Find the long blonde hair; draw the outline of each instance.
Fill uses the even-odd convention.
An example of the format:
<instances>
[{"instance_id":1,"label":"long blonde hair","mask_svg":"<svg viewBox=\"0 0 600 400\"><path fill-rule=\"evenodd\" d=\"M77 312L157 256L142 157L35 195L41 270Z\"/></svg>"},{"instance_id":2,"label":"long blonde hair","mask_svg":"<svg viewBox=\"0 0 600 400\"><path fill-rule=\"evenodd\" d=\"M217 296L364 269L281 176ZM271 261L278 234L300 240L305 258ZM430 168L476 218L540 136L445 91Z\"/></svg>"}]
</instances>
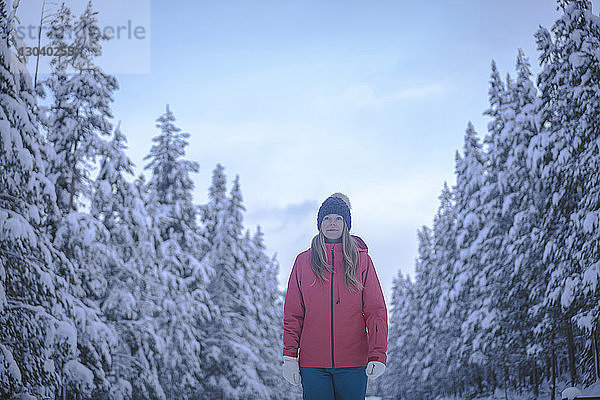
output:
<instances>
[{"instance_id":1,"label":"long blonde hair","mask_svg":"<svg viewBox=\"0 0 600 400\"><path fill-rule=\"evenodd\" d=\"M346 224L344 222L342 234L342 248L344 272L344 279L346 287L351 291L358 292L364 287L356 275L359 263L359 252L357 242L350 234ZM327 262L325 241L325 237L321 229L318 234L312 239L311 246L311 267L315 276L319 281L322 286L327 279L323 271L331 272L331 267Z\"/></svg>"}]
</instances>

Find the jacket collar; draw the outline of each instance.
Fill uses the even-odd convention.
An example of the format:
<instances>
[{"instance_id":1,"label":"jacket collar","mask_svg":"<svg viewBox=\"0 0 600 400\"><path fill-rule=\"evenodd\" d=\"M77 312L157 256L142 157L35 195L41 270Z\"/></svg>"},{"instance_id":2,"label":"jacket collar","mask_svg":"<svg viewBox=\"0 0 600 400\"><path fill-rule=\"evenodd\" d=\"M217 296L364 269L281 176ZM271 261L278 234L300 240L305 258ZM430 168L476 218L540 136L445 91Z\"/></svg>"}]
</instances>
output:
<instances>
[{"instance_id":1,"label":"jacket collar","mask_svg":"<svg viewBox=\"0 0 600 400\"><path fill-rule=\"evenodd\" d=\"M352 236L355 240L357 244L360 253L361 252L368 253L368 248L366 244L363 240L363 239L357 236L353 235ZM342 243L325 243L326 248L328 252L331 252L332 247L336 252L342 250Z\"/></svg>"}]
</instances>

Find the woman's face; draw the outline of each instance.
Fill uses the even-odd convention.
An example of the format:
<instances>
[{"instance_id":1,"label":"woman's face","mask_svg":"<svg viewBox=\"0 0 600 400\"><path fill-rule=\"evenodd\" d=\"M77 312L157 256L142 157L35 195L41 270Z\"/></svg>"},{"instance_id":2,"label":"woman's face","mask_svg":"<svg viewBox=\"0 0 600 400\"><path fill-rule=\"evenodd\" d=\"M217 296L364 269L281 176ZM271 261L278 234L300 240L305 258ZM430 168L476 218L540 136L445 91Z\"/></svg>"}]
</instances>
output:
<instances>
[{"instance_id":1,"label":"woman's face","mask_svg":"<svg viewBox=\"0 0 600 400\"><path fill-rule=\"evenodd\" d=\"M339 239L342 235L344 222L343 217L337 214L327 214L323 219L321 225L321 229L326 238L333 240Z\"/></svg>"}]
</instances>

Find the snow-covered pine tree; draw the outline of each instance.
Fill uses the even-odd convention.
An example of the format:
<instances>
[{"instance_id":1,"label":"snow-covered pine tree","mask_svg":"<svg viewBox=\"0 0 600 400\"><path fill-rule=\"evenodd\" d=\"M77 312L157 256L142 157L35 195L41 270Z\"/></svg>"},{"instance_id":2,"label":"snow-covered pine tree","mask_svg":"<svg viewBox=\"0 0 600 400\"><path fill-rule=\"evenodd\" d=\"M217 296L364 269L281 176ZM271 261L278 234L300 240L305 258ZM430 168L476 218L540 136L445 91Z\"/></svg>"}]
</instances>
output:
<instances>
[{"instance_id":1,"label":"snow-covered pine tree","mask_svg":"<svg viewBox=\"0 0 600 400\"><path fill-rule=\"evenodd\" d=\"M437 317L437 311L442 294L443 280L447 278L440 269L452 264L451 258L443 258L447 256L451 256L452 252L450 248L454 239L448 233L452 228L454 221L452 194L445 183L440 198L441 203L434 221L434 228L432 233L428 228L419 234L419 257L415 266L415 280L414 289L420 299L419 318L418 325L420 329L420 335L414 358L411 362L409 372L414 380L415 390L421 396L427 397L442 390L445 384L446 372L447 365L442 361L448 348L442 346L440 333L437 329L441 324Z\"/></svg>"},{"instance_id":2,"label":"snow-covered pine tree","mask_svg":"<svg viewBox=\"0 0 600 400\"><path fill-rule=\"evenodd\" d=\"M152 176L148 184L150 192L154 197L152 201L162 205L157 211L163 220L161 234L164 238L177 236L181 244L185 246L186 231L196 227L196 212L192 200L192 192L194 185L188 174L198 172L199 166L197 162L181 159L185 154L185 148L188 144L189 133L183 132L175 124L176 119L168 104L165 113L158 117L155 124L161 133L153 139L154 145L144 160L151 160L144 168L152 170Z\"/></svg>"},{"instance_id":3,"label":"snow-covered pine tree","mask_svg":"<svg viewBox=\"0 0 600 400\"><path fill-rule=\"evenodd\" d=\"M207 368L206 395L210 397L221 397L231 399L256 399L271 398L270 390L260 378L260 374L265 371L257 347L260 343L259 326L254 316L258 315L251 285L253 274L241 233L243 228L242 221L243 206L238 176L236 177L230 195L224 203L212 202L206 209L206 216L216 216L214 223L214 236L211 248L205 259L215 272L208 287L211 298L220 311L219 319L207 328L209 348L206 355L205 364ZM213 184L209 190L210 199L222 199L225 186L225 179L222 168L218 166L213 173ZM220 212L211 207L222 205Z\"/></svg>"},{"instance_id":4,"label":"snow-covered pine tree","mask_svg":"<svg viewBox=\"0 0 600 400\"><path fill-rule=\"evenodd\" d=\"M83 347L77 346L84 340L74 326L84 324L102 331L103 325L95 315L86 316L84 304L72 295L81 293L73 265L56 249L43 231L49 215L58 212L53 184L45 174L45 156L52 153L43 149L47 146L30 113L36 106L30 77L24 64L17 58L8 36L14 29L11 13L7 12L5 3L0 2L0 88L0 119L2 138L0 145L0 191L1 195L0 206L0 308L1 364L0 394L7 399L14 396L63 397L67 392L75 396L89 397L96 386L90 366L81 364ZM106 347L106 342L97 344Z\"/></svg>"},{"instance_id":5,"label":"snow-covered pine tree","mask_svg":"<svg viewBox=\"0 0 600 400\"><path fill-rule=\"evenodd\" d=\"M49 172L56 186L57 202L63 214L69 209L70 197L69 184L75 184L70 167L77 163L68 147L68 141L71 137L64 138L65 133L71 128L73 118L76 114L75 106L70 98L71 94L67 76L69 64L68 57L53 57L50 62L51 71L47 79L40 86L47 90L51 97L49 106L41 106L44 127L47 132L47 138L53 145L56 156L49 160ZM70 42L67 36L73 29L73 17L69 8L63 3L50 22L50 26L47 35L50 44L57 48L66 49ZM55 230L60 222L60 217L56 216L54 223ZM46 98L46 91L42 89L42 95Z\"/></svg>"},{"instance_id":6,"label":"snow-covered pine tree","mask_svg":"<svg viewBox=\"0 0 600 400\"><path fill-rule=\"evenodd\" d=\"M438 356L435 360L436 377L438 381L435 391L446 393L461 389L460 375L456 372L466 367L461 362L460 324L465 313L465 304L461 295L456 290L460 285L457 279L457 264L458 260L456 230L457 221L455 192L445 181L439 198L440 204L434 217L430 251L429 263L434 264L439 287L436 291L438 297L432 299L430 314L423 322L436 337L436 343ZM421 263L418 269L422 270L427 263L422 263L421 254L425 254L426 248L419 252ZM423 284L419 282L421 278L416 273L415 282L418 288ZM421 234L418 241L425 243L425 237Z\"/></svg>"},{"instance_id":7,"label":"snow-covered pine tree","mask_svg":"<svg viewBox=\"0 0 600 400\"><path fill-rule=\"evenodd\" d=\"M509 377L522 373L516 368L523 360L510 352L509 343L515 344L510 338L509 322L508 318L510 303L508 296L510 288L506 285L510 271L507 265L508 255L506 242L513 217L507 212L514 197L510 187L507 160L511 151L510 147L512 138L508 136L514 133L517 108L512 94L513 82L507 73L506 86L502 83L494 61L492 61L492 70L488 94L490 107L483 113L493 118L488 124L488 132L484 139L486 146L486 153L484 169L481 178L479 214L481 221L479 243L475 258L479 263L476 279L479 292L476 296L483 304L473 305L474 313L470 319L470 333L479 332L472 337L479 345L479 349L474 349L480 356L480 362L486 370L490 384L488 389L493 391L498 386L510 387Z\"/></svg>"},{"instance_id":8,"label":"snow-covered pine tree","mask_svg":"<svg viewBox=\"0 0 600 400\"><path fill-rule=\"evenodd\" d=\"M48 213L56 207L53 187L45 174L41 153L45 144L32 120L27 102L31 100L31 80L25 68L10 45L10 31L14 29L14 22L9 18L10 12L5 2L0 0L0 132L2 136L0 143L0 368L0 397L11 398L17 395L52 396L58 391L64 377L59 371L68 361L76 358L76 348L70 340L74 340L72 325L65 317L64 311L68 306L68 297L61 295L65 293L65 283L58 278L55 271L57 258L48 239L42 235L41 228Z\"/></svg>"},{"instance_id":9,"label":"snow-covered pine tree","mask_svg":"<svg viewBox=\"0 0 600 400\"><path fill-rule=\"evenodd\" d=\"M277 277L279 272L279 265L275 257L270 258L265 254L266 250L262 230L258 227L255 233L251 238L248 231L243 241L247 253L246 257L250 266L250 277L252 300L255 305L253 312L249 317L255 321L256 328L253 332L257 345L261 350L258 355L262 361L256 367L261 382L270 390L270 399L289 399L296 398L302 393L296 388L289 388L283 380L281 373L281 345L283 338L283 293L278 287Z\"/></svg>"},{"instance_id":10,"label":"snow-covered pine tree","mask_svg":"<svg viewBox=\"0 0 600 400\"><path fill-rule=\"evenodd\" d=\"M418 371L421 386L425 391L425 397L437 392L438 386L438 378L443 378L439 374L441 364L438 362L445 351L439 344L440 337L435 329L437 322L435 319L435 308L440 297L440 292L441 284L440 280L442 276L439 269L438 259L434 258L430 262L421 264L418 272L415 268L416 286L416 290L419 294L421 301L421 320L429 322L422 325L421 336L420 361Z\"/></svg>"},{"instance_id":11,"label":"snow-covered pine tree","mask_svg":"<svg viewBox=\"0 0 600 400\"><path fill-rule=\"evenodd\" d=\"M552 301L560 301L561 307L590 337L593 330L600 330L600 289L598 282L600 275L600 248L599 244L600 212L600 154L598 145L600 136L600 60L597 56L600 52L600 18L593 14L590 1L559 1L564 14L556 21L552 29L554 36L552 47L553 56L543 64L544 69L540 77L545 93L560 97L548 105L556 112L562 112L563 128L568 140L572 141L567 149L563 149L556 159L559 166L557 173L561 173L563 169L569 168L569 172L560 183L574 204L574 209L563 210L569 221L568 230L563 230L565 246L561 248L559 257L566 262L558 263L549 285L549 296ZM588 384L599 378L595 375L591 345L583 350L583 343L576 351L587 356L576 358L586 360L576 367L582 369L584 382ZM563 85L549 87L549 81L559 79ZM561 160L566 154L568 150L569 156L567 160ZM557 121L551 121L556 127ZM551 136L551 144L555 136Z\"/></svg>"},{"instance_id":12,"label":"snow-covered pine tree","mask_svg":"<svg viewBox=\"0 0 600 400\"><path fill-rule=\"evenodd\" d=\"M533 344L529 338L534 325L529 315L530 296L543 282L544 269L539 256L532 253L531 235L539 215L534 203L534 178L528 165L528 150L533 136L537 133L536 90L532 81L529 63L519 48L516 63L517 77L515 81L508 81L503 102L504 127L499 133L497 140L502 142L501 147L507 149L500 171L503 180L499 194L503 198L499 219L502 224L502 241L499 256L501 260L500 270L493 275L492 306L498 313L497 322L501 329L495 343L501 342L504 354L502 366L512 372L512 379L516 382L519 376L529 375L529 386L537 395L539 380L539 372L544 363L537 357L529 354L528 349ZM492 165L490 174L494 174L495 169Z\"/></svg>"},{"instance_id":13,"label":"snow-covered pine tree","mask_svg":"<svg viewBox=\"0 0 600 400\"><path fill-rule=\"evenodd\" d=\"M575 296L586 300L574 317L578 324L588 332L595 330L597 339L600 334L600 246L600 154L600 58L600 20L597 14L593 15L591 6L581 8L576 30L571 34L575 47L569 55L571 63L571 78L575 84L572 88L573 98L579 100L576 104L576 120L578 124L575 128L580 144L581 152L577 161L576 170L582 182L582 197L578 203L577 210L572 216L578 229L575 233L574 242L583 244L575 247L574 259L579 263L583 277L574 271L571 276L572 282L581 278L582 284Z\"/></svg>"},{"instance_id":14,"label":"snow-covered pine tree","mask_svg":"<svg viewBox=\"0 0 600 400\"><path fill-rule=\"evenodd\" d=\"M63 4L55 16L48 34L52 44L58 47L70 46L73 50L72 55L53 59L51 63L53 70L45 85L51 97L51 105L46 111L45 125L57 156L49 162L62 215L54 221L51 232L55 238L55 242L75 264L86 267L78 270L82 280L84 290L79 295L86 298L86 305L81 307L78 315L93 319L102 314L99 309L113 294L109 287L116 270L123 271L123 260L110 241L123 232L110 232L123 227L113 221L113 213L105 211L130 194L114 198L114 202L95 211L96 216L102 216L102 222L86 213L77 211L77 201L86 197L91 200L93 184L89 179L92 166L100 155L106 156L113 150L102 136L109 136L112 128L108 118L112 117L110 109L112 94L118 87L116 79L106 74L95 64L94 59L101 54L101 41L106 39L101 33L90 1L80 18L74 24L69 9ZM99 385L96 389L112 397L119 397L119 391L127 393L129 384L115 385L115 371L110 371L112 356L119 342L114 326L86 324L82 319L77 327L80 331L79 339L84 363L90 366ZM154 368L144 368L144 372L149 374L147 386L157 386L155 377L150 376ZM114 178L106 170L101 172L100 181ZM72 25L75 31L74 38L67 37Z\"/></svg>"},{"instance_id":15,"label":"snow-covered pine tree","mask_svg":"<svg viewBox=\"0 0 600 400\"><path fill-rule=\"evenodd\" d=\"M51 19L46 34L49 40L48 45L58 49L64 49L66 52L58 52L58 55L50 60L50 64L53 68L50 78L62 76L63 78L69 67L69 57L63 53L68 53L68 48L71 44L73 40L74 22L74 18L69 7L63 2Z\"/></svg>"},{"instance_id":16,"label":"snow-covered pine tree","mask_svg":"<svg viewBox=\"0 0 600 400\"><path fill-rule=\"evenodd\" d=\"M214 242L217 221L220 217L219 216L225 206L226 200L226 178L224 172L224 167L220 164L217 165L213 171L211 185L209 188L208 198L209 200L207 204L199 207L200 211L201 219L205 228L206 236L211 246Z\"/></svg>"},{"instance_id":17,"label":"snow-covered pine tree","mask_svg":"<svg viewBox=\"0 0 600 400\"><path fill-rule=\"evenodd\" d=\"M507 163L510 167L509 183L514 194L511 208L512 220L506 243L508 256L507 265L510 270L509 286L511 291L507 296L512 299L509 321L512 323L509 328L515 338L514 342L521 342L526 354L524 359L532 361L527 371L532 374L530 382L535 395L538 395L538 386L543 377L541 368L547 367L544 356L539 357L538 345L530 339L524 342L524 338L531 333L538 322L532 317L539 314L534 309L539 297L545 291L545 268L539 246L533 245L540 233L539 222L543 217L542 198L543 191L539 190L540 182L539 170L532 168L531 152L533 140L540 132L539 112L539 97L530 76L529 64L520 49L516 65L518 75L513 93L516 97L519 108L515 118L516 135L512 137L512 145Z\"/></svg>"},{"instance_id":18,"label":"snow-covered pine tree","mask_svg":"<svg viewBox=\"0 0 600 400\"><path fill-rule=\"evenodd\" d=\"M419 359L422 354L418 351L424 347L421 341L421 331L423 322L421 305L415 291L415 283L411 281L409 276L404 277L400 270L398 276L394 279L392 291L392 302L390 316L390 327L388 343L388 364L379 386L378 395L390 395L394 398L403 398L409 400L416 400L422 398L423 392L420 383ZM422 252L431 250L432 233L428 227L424 226L418 233L419 241L419 258L432 256ZM418 259L415 266L419 265L420 261Z\"/></svg>"},{"instance_id":19,"label":"snow-covered pine tree","mask_svg":"<svg viewBox=\"0 0 600 400\"><path fill-rule=\"evenodd\" d=\"M598 110L599 61L595 55L598 51L600 34L598 17L592 14L590 0L559 0L558 4L562 14L555 22L550 32L541 27L536 34L542 69L537 82L541 93L541 113L542 129L536 142L535 166L540 172L545 201L542 234L537 243L547 267L546 273L549 278L544 305L540 310L544 316L543 322L536 327L543 334L549 351L556 345L552 340L554 332L561 330L568 353L569 376L573 384L582 381L576 363L580 358L583 344L571 319L577 314L580 326L589 331L598 325L598 319L589 319L599 307L590 300L598 297L596 284L598 276L597 268L598 250L597 241L593 241L594 227L598 225L598 174L597 170Z\"/></svg>"},{"instance_id":20,"label":"snow-covered pine tree","mask_svg":"<svg viewBox=\"0 0 600 400\"><path fill-rule=\"evenodd\" d=\"M78 345L81 351L81 360L94 374L95 383L93 391L109 394L111 384L107 378L110 374L112 356L118 341L116 332L109 326L99 321L101 315L100 302L106 295L108 281L106 271L117 262L109 243L110 233L102 223L86 212L78 211L84 200L92 197L92 183L89 178L97 158L106 151L108 143L102 136L110 136L112 126L108 119L112 117L110 106L113 91L119 88L115 78L104 73L94 62L94 58L101 55L101 40L106 39L102 36L90 1L78 20L72 24L76 33L71 43L65 37L67 27L60 27L61 23L70 24L70 10L63 4L51 24L50 39L60 46L68 44L73 47L73 56L58 60L57 56L52 62L53 71L45 84L51 96L51 106L46 109L45 125L48 139L57 155L49 161L49 170L56 189L58 206L62 212L52 222L50 231L54 238L54 244L75 264L83 289L77 296L86 301L77 307ZM95 325L85 321L98 321Z\"/></svg>"},{"instance_id":21,"label":"snow-covered pine tree","mask_svg":"<svg viewBox=\"0 0 600 400\"><path fill-rule=\"evenodd\" d=\"M90 209L90 214L101 222L106 228L116 238L115 243L133 243L129 232L120 230L127 228L121 225L126 221L128 211L128 202L134 201L133 185L129 183L122 174L133 174L133 164L124 152L126 148L126 138L121 131L119 124L114 131L113 138L101 152L99 163L99 171L94 183Z\"/></svg>"},{"instance_id":22,"label":"snow-covered pine tree","mask_svg":"<svg viewBox=\"0 0 600 400\"><path fill-rule=\"evenodd\" d=\"M148 183L149 203L152 207L151 211L158 219L160 230L160 234L165 243L171 240L176 241L171 245L180 247L183 252L180 256L185 256L179 263L179 274L193 290L198 289L204 289L207 283L209 271L200 262L207 250L208 244L203 231L197 224L197 207L193 204L192 193L194 185L189 174L199 171L198 162L182 159L185 154L185 148L188 144L189 133L183 132L175 124L176 118L167 104L166 112L156 119L156 127L162 132L152 140L155 142L148 155L143 159L151 161L144 168L152 170L152 177ZM209 310L203 306L201 310L206 319L210 316ZM204 298L205 304L208 305L208 299Z\"/></svg>"},{"instance_id":23,"label":"snow-covered pine tree","mask_svg":"<svg viewBox=\"0 0 600 400\"><path fill-rule=\"evenodd\" d=\"M151 160L145 167L153 172L146 188L147 207L159 233L156 242L158 257L158 272L159 280L157 298L161 301L155 317L156 331L162 342L158 369L160 374L159 379L168 399L190 398L199 397L203 391L204 372L201 363L201 355L206 334L201 328L208 319L212 318L213 308L206 289L209 273L208 266L200 261L207 246L203 233L196 223L196 208L192 201L193 182L188 174L198 171L198 163L183 159L189 133L184 133L174 124L175 118L168 105L165 112L156 121L161 134L152 139L155 143L144 160Z\"/></svg>"},{"instance_id":24,"label":"snow-covered pine tree","mask_svg":"<svg viewBox=\"0 0 600 400\"><path fill-rule=\"evenodd\" d=\"M481 322L488 310L485 304L485 291L486 281L481 260L481 249L485 235L482 208L486 193L482 190L486 178L485 169L486 158L481 143L471 122L468 122L465 133L462 157L457 150L455 157L456 186L452 190L453 195L455 219L452 228L440 232L443 238L444 231L449 232L449 237L454 237L456 249L454 268L451 273L452 280L448 300L455 304L450 314L455 323L463 322L461 335L462 343L456 349L461 356L454 368L471 366L469 371L474 375L472 379L479 380L486 366L483 345L480 339L481 330L476 334ZM483 383L478 381L480 388ZM474 385L473 381L467 385Z\"/></svg>"},{"instance_id":25,"label":"snow-covered pine tree","mask_svg":"<svg viewBox=\"0 0 600 400\"><path fill-rule=\"evenodd\" d=\"M80 196L89 196L91 191L90 173L98 155L107 144L104 138L111 135L112 126L108 119L113 117L110 108L113 92L118 89L118 83L114 77L103 72L101 68L95 64L95 58L101 55L102 51L101 41L107 39L100 31L91 0L82 14L73 24L75 34L72 41L65 37L69 31L71 17L69 9L63 4L51 23L51 28L48 32L49 40L59 46L71 46L73 55L61 58L55 56L51 61L52 70L50 76L44 83L51 97L51 105L47 110L45 121L48 139L53 144L58 160L52 165L50 172L55 180L59 206L64 215L79 208Z\"/></svg>"},{"instance_id":26,"label":"snow-covered pine tree","mask_svg":"<svg viewBox=\"0 0 600 400\"><path fill-rule=\"evenodd\" d=\"M78 211L80 201L91 196L92 186L89 176L98 156L104 152L109 143L101 136L110 136L112 127L108 119L112 117L110 106L113 91L119 88L116 79L104 73L94 62L94 58L101 55L101 41L106 39L101 33L90 1L80 18L73 24L75 35L71 43L65 37L71 19L69 9L63 4L51 24L49 39L59 45L70 45L73 49L73 55L60 60L52 60L52 73L46 84L52 97L52 104L47 110L45 121L48 139L52 143L56 156L49 162L49 170L55 185L58 203L62 216L53 221L52 233L56 245L76 264L85 290L82 296L91 296L95 302L86 313L90 315L99 314L97 301L105 295L107 282L104 272L113 261L111 251L108 245L109 233L103 225L87 213ZM101 364L110 358L109 346L103 346L101 351L90 350L83 353L90 358L89 363L94 364L98 378L107 385ZM91 342L83 346L96 347L92 342L110 340L113 347L115 336L107 331L84 332L80 338L91 338ZM88 326L81 325L81 329L92 329ZM62 22L68 25L61 27Z\"/></svg>"},{"instance_id":27,"label":"snow-covered pine tree","mask_svg":"<svg viewBox=\"0 0 600 400\"><path fill-rule=\"evenodd\" d=\"M225 274L229 275L232 270L231 252L222 239L218 227L222 225L227 200L226 187L226 179L223 166L218 163L212 174L212 179L208 195L209 199L208 204L200 207L202 221L206 231L206 237L210 244L210 249L201 262L214 272L210 278L209 291L217 310L217 314L214 319L204 326L203 330L207 333L208 340L207 347L203 355L203 367L207 375L205 393L215 396L235 396L234 389L228 379L229 371L234 368L230 361L226 346L230 340L231 333L226 331L223 306L220 292L225 283ZM228 263L231 267L227 269L222 268L224 263ZM238 282L238 275L234 275L231 280ZM228 334L228 337L216 336ZM239 282L235 287L240 287Z\"/></svg>"},{"instance_id":28,"label":"snow-covered pine tree","mask_svg":"<svg viewBox=\"0 0 600 400\"><path fill-rule=\"evenodd\" d=\"M109 234L108 245L112 253L111 262L104 271L107 286L105 294L98 300L103 312L112 328L118 333L118 342L113 361L116 366L110 379L111 392L118 398L118 393L123 393L125 398L165 399L165 395L159 383L156 360L161 356L152 319L159 306L156 296L158 281L155 271L156 255L154 240L158 235L147 212L138 187L126 180L124 174L133 174L133 164L124 152L126 148L126 139L117 125L112 140L104 150L99 162L100 168L94 186L90 209L90 214L104 225Z\"/></svg>"}]
</instances>

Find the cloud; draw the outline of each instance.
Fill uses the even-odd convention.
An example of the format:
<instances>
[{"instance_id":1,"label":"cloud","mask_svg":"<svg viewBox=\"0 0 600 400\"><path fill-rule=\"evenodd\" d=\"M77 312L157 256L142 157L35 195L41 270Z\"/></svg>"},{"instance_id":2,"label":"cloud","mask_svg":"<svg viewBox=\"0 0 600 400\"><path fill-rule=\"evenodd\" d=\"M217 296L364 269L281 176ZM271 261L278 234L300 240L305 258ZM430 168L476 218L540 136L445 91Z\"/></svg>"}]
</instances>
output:
<instances>
[{"instance_id":1,"label":"cloud","mask_svg":"<svg viewBox=\"0 0 600 400\"><path fill-rule=\"evenodd\" d=\"M261 206L248 208L248 212L245 216L246 226L260 225L262 230L265 234L265 243L269 256L276 255L280 268L278 278L280 288L284 290L296 255L310 246L310 242L316 231L316 213L319 205L316 200L305 200L278 206Z\"/></svg>"},{"instance_id":2,"label":"cloud","mask_svg":"<svg viewBox=\"0 0 600 400\"><path fill-rule=\"evenodd\" d=\"M251 210L247 217L249 219L258 221L262 221L262 223L270 226L270 233L275 234L279 234L304 223L307 219L312 221L311 217L319 206L316 201L306 200L299 203L294 203L288 204L282 207L262 207Z\"/></svg>"},{"instance_id":3,"label":"cloud","mask_svg":"<svg viewBox=\"0 0 600 400\"><path fill-rule=\"evenodd\" d=\"M379 109L395 102L414 100L420 100L442 94L446 91L446 88L439 84L433 83L427 85L408 88L385 94L377 92L371 85L365 84L359 84L351 87L338 94L329 96L323 95L316 97L316 104L324 109L329 107L347 109L348 107L361 109L365 108L374 109Z\"/></svg>"}]
</instances>

